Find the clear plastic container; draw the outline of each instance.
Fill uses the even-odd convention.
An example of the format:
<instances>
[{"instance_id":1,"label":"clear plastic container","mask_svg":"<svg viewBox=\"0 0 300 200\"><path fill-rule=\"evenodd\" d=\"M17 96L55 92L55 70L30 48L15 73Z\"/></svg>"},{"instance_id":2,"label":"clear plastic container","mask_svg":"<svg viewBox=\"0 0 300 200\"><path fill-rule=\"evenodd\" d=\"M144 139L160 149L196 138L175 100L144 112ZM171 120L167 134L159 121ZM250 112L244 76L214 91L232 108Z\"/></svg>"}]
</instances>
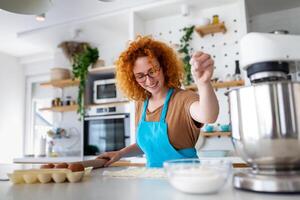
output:
<instances>
[{"instance_id":1,"label":"clear plastic container","mask_svg":"<svg viewBox=\"0 0 300 200\"><path fill-rule=\"evenodd\" d=\"M221 159L179 159L177 160L172 160L164 162L164 168L166 171L168 179L171 185L178 190L186 193L199 194L215 193L219 191L225 184L231 172L232 167L231 162Z\"/></svg>"}]
</instances>

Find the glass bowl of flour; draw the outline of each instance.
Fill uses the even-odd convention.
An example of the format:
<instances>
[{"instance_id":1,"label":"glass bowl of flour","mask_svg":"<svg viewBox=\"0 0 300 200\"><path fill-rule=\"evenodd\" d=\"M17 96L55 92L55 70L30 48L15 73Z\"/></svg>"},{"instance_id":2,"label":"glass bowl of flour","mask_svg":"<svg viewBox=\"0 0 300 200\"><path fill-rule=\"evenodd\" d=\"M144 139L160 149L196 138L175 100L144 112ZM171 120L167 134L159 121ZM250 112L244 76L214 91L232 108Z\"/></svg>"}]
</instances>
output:
<instances>
[{"instance_id":1,"label":"glass bowl of flour","mask_svg":"<svg viewBox=\"0 0 300 200\"><path fill-rule=\"evenodd\" d=\"M172 186L180 191L187 193L196 194L204 194L215 193L219 191L225 184L227 180L230 175L232 167L231 162L224 159L179 159L177 160L171 160L164 162L164 168L166 172L169 181Z\"/></svg>"}]
</instances>

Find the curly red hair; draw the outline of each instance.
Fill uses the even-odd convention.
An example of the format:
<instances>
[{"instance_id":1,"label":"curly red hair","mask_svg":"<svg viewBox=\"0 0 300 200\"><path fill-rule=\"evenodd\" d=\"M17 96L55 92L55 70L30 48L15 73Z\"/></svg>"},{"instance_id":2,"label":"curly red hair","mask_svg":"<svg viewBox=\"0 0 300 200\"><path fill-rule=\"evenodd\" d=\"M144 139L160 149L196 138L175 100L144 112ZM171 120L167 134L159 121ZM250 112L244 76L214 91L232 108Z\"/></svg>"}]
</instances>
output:
<instances>
[{"instance_id":1,"label":"curly red hair","mask_svg":"<svg viewBox=\"0 0 300 200\"><path fill-rule=\"evenodd\" d=\"M123 91L124 95L130 99L138 101L142 101L149 97L150 93L148 92L138 84L133 73L133 67L135 62L137 58L147 56L151 59L156 58L159 63L164 75L165 83L168 88L180 88L184 75L184 71L183 64L181 60L173 49L166 44L160 41L156 40L149 36L138 36L137 39L130 43L128 48L122 52L118 59L116 63L116 78L118 87Z\"/></svg>"}]
</instances>

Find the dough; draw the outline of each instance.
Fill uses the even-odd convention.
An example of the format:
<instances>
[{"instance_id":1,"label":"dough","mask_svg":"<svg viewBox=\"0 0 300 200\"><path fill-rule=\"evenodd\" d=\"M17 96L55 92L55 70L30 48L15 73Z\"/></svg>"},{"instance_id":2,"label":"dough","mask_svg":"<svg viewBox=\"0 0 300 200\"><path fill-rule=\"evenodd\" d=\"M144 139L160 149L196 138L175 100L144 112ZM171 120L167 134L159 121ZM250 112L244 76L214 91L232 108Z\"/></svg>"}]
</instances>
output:
<instances>
[{"instance_id":1,"label":"dough","mask_svg":"<svg viewBox=\"0 0 300 200\"><path fill-rule=\"evenodd\" d=\"M121 170L115 171L104 171L103 174L104 176L115 177L134 178L167 178L166 173L165 173L163 168L155 168L137 167L129 167L129 168Z\"/></svg>"}]
</instances>

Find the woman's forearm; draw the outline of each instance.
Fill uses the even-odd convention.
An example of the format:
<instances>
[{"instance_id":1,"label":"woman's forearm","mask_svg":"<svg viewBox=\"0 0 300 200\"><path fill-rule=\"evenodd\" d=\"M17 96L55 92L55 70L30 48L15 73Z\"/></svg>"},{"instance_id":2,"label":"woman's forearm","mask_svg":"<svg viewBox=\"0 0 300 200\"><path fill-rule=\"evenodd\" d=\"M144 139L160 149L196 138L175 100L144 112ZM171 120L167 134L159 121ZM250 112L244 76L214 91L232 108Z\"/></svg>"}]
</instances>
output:
<instances>
[{"instance_id":1,"label":"woman's forearm","mask_svg":"<svg viewBox=\"0 0 300 200\"><path fill-rule=\"evenodd\" d=\"M196 102L191 105L190 110L191 115L193 119L199 122L204 123L214 123L217 119L219 112L219 106L217 98L213 88L210 82L206 82L208 83L198 83L197 85L199 96L199 101Z\"/></svg>"},{"instance_id":2,"label":"woman's forearm","mask_svg":"<svg viewBox=\"0 0 300 200\"><path fill-rule=\"evenodd\" d=\"M142 154L143 154L142 150L140 149L136 143L133 144L128 146L120 150L120 152L123 158L124 157L136 156Z\"/></svg>"}]
</instances>

